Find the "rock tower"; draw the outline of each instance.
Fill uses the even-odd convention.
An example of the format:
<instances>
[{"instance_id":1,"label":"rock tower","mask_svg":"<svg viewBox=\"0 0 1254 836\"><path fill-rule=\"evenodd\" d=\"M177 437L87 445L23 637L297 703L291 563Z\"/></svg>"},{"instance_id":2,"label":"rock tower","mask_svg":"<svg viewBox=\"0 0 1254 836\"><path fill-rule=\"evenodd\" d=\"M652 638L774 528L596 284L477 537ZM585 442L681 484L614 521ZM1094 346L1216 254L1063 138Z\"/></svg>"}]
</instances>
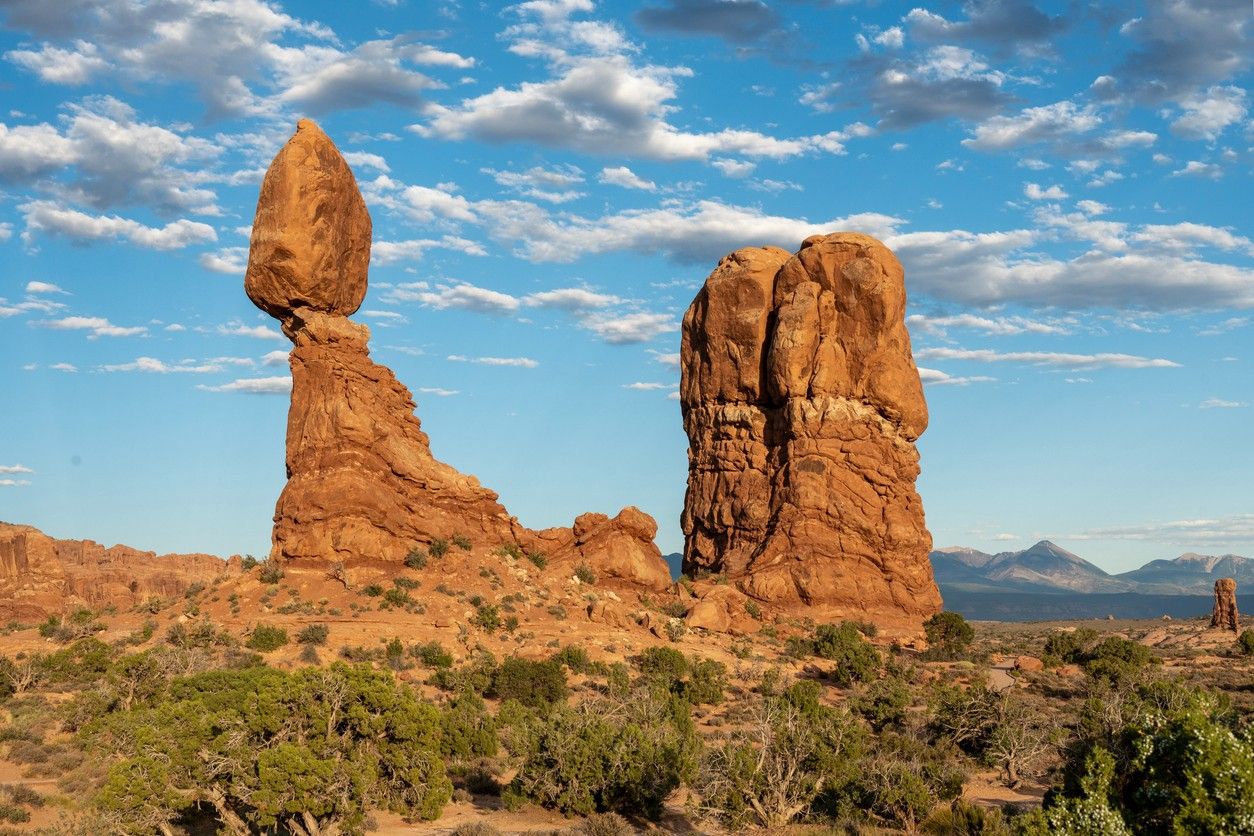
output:
<instances>
[{"instance_id":1,"label":"rock tower","mask_svg":"<svg viewBox=\"0 0 1254 836\"><path fill-rule=\"evenodd\" d=\"M1239 632L1239 618L1237 606L1236 591L1237 585L1234 578L1222 578L1215 581L1214 590L1214 603L1211 624L1211 628L1215 628Z\"/></svg>"},{"instance_id":2,"label":"rock tower","mask_svg":"<svg viewBox=\"0 0 1254 836\"><path fill-rule=\"evenodd\" d=\"M687 573L724 573L749 597L780 605L804 605L830 615L916 623L941 608L928 557L931 541L915 482L920 470L915 442L928 424L927 409L904 321L906 298L901 264L881 242L862 234L838 233L808 238L795 255L778 248L743 248L722 259L690 306L683 321L680 392L684 426L690 442L688 486L682 520L685 536L684 568Z\"/></svg>"},{"instance_id":3,"label":"rock tower","mask_svg":"<svg viewBox=\"0 0 1254 836\"><path fill-rule=\"evenodd\" d=\"M511 544L547 555L550 560L588 560L603 574L662 589L670 582L665 565L655 544L656 521L632 507L612 519L600 514L583 514L573 527L532 531L520 525L478 480L434 458L408 389L385 367L369 359L367 326L349 320L366 296L372 222L351 170L332 141L311 120L300 120L296 132L275 157L263 181L253 227L245 285L250 300L277 320L294 346L290 355L292 390L286 441L287 482L276 504L271 557L304 561L402 561L411 549L456 536L469 538L475 547L490 548Z\"/></svg>"}]
</instances>

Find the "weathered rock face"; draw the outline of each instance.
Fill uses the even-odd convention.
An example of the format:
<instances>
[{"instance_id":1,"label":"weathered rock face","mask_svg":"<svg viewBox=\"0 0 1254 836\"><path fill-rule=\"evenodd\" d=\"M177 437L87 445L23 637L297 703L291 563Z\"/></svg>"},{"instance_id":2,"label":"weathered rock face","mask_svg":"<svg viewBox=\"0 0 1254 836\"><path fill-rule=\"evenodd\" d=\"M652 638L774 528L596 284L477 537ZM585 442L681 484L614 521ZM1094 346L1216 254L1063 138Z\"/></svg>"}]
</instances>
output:
<instances>
[{"instance_id":1,"label":"weathered rock face","mask_svg":"<svg viewBox=\"0 0 1254 836\"><path fill-rule=\"evenodd\" d=\"M179 598L192 583L207 583L218 576L239 572L239 560L228 561L206 554L180 554L158 555L119 545L107 548L90 540L57 540L32 527L0 523L0 619L32 622L82 606L97 609L112 606L125 610L151 596Z\"/></svg>"},{"instance_id":2,"label":"weathered rock face","mask_svg":"<svg viewBox=\"0 0 1254 836\"><path fill-rule=\"evenodd\" d=\"M927 557L931 542L914 482L920 470L914 443L927 426L927 410L904 322L905 296L902 267L890 251L875 239L851 232L808 238L795 256L776 248L746 248L723 258L683 318L681 404L690 445L688 487L682 521L686 536L684 571L727 573L748 596L780 605L803 604L837 614L916 619L939 610L940 600Z\"/></svg>"},{"instance_id":3,"label":"weathered rock face","mask_svg":"<svg viewBox=\"0 0 1254 836\"><path fill-rule=\"evenodd\" d=\"M1236 591L1237 585L1234 578L1221 578L1215 582L1214 593L1214 604L1212 616L1211 627L1239 632L1239 616L1237 606Z\"/></svg>"},{"instance_id":4,"label":"weathered rock face","mask_svg":"<svg viewBox=\"0 0 1254 836\"><path fill-rule=\"evenodd\" d=\"M290 355L293 385L287 430L287 483L276 506L272 556L285 560L401 562L411 549L456 536L468 537L475 547L490 548L509 543L546 554L551 561L586 560L604 574L659 588L669 582L663 560L652 540L657 526L651 518L631 507L612 520L599 514L581 516L574 528L534 532L522 527L497 501L497 494L433 456L410 393L387 368L369 360L369 329L346 318L358 308L366 292L371 223L352 173L330 139L309 120L301 120L295 135L274 159L261 187L245 284L253 303L281 321L283 330L295 345Z\"/></svg>"}]
</instances>

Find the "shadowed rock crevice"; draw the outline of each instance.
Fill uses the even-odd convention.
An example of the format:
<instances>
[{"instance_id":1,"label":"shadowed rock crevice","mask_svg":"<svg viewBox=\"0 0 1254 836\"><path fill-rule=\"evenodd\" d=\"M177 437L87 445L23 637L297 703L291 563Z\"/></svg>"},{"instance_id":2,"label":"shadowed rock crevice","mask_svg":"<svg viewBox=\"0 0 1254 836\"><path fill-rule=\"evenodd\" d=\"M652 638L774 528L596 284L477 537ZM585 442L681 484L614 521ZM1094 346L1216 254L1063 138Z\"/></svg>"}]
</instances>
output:
<instances>
[{"instance_id":1,"label":"shadowed rock crevice","mask_svg":"<svg viewBox=\"0 0 1254 836\"><path fill-rule=\"evenodd\" d=\"M905 295L901 265L879 241L853 232L808 238L795 256L777 248L745 248L721 260L690 307L683 322L681 404L689 441L689 478L682 523L686 535L684 567L688 573L726 573L749 596L780 605L802 604L837 613L914 621L939 609L940 601L927 558L931 543L914 483L920 470L914 442L927 426L927 410L904 323Z\"/></svg>"},{"instance_id":2,"label":"shadowed rock crevice","mask_svg":"<svg viewBox=\"0 0 1254 836\"><path fill-rule=\"evenodd\" d=\"M279 559L318 562L403 561L410 550L458 536L485 550L505 545L544 554L555 563L587 561L601 573L660 590L670 584L667 569L653 540L657 524L645 513L629 507L613 519L596 513L580 516L573 527L532 531L522 526L477 479L435 459L417 416L411 393L389 369L369 359L369 328L348 319L365 298L372 223L351 171L331 140L310 120L301 120L296 133L276 156L263 182L254 222L245 287L251 301L278 320L294 346L290 355L292 390L286 445L287 481L275 509L272 556Z\"/></svg>"}]
</instances>

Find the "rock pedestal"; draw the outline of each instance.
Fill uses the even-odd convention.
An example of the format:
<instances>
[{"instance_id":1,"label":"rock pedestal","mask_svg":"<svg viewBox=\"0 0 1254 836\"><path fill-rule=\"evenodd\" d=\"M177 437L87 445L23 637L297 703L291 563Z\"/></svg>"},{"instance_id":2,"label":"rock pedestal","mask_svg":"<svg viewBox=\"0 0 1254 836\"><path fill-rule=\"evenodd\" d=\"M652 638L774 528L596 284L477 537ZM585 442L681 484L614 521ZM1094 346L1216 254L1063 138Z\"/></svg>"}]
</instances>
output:
<instances>
[{"instance_id":1,"label":"rock pedestal","mask_svg":"<svg viewBox=\"0 0 1254 836\"><path fill-rule=\"evenodd\" d=\"M1214 594L1214 603L1211 623L1210 627L1239 632L1239 617L1236 596L1236 581L1232 578L1222 578L1215 581Z\"/></svg>"},{"instance_id":2,"label":"rock pedestal","mask_svg":"<svg viewBox=\"0 0 1254 836\"><path fill-rule=\"evenodd\" d=\"M905 297L902 267L889 250L877 240L861 234L841 233L807 239L795 255L776 248L746 248L722 259L683 318L681 404L689 443L689 479L683 514L685 573L725 573L749 596L763 602L819 608L830 614L916 622L941 608L927 555L932 544L914 482L920 471L915 442L927 425L927 410L904 321Z\"/></svg>"},{"instance_id":3,"label":"rock pedestal","mask_svg":"<svg viewBox=\"0 0 1254 836\"><path fill-rule=\"evenodd\" d=\"M497 502L497 494L433 456L410 393L389 369L368 358L369 328L348 319L365 298L372 223L351 171L331 140L310 120L301 120L294 136L276 156L263 181L253 227L245 289L252 302L277 319L294 346L290 355L292 394L286 441L287 481L275 509L272 557L285 560L401 563L412 548L424 549L435 539L469 538L473 547L489 549L508 544L546 553L550 561L584 560L600 573L660 589L669 583L663 559L653 541L657 523L632 507L613 518L585 514L572 529L527 530Z\"/></svg>"}]
</instances>

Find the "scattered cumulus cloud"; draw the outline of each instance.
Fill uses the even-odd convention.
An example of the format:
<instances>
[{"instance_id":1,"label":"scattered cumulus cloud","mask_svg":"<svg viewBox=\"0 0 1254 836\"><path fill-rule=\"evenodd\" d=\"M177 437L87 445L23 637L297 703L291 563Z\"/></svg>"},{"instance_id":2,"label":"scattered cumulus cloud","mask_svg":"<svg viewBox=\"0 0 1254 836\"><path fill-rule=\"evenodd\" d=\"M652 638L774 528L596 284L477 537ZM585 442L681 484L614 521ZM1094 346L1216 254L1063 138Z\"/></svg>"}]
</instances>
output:
<instances>
[{"instance_id":1,"label":"scattered cumulus cloud","mask_svg":"<svg viewBox=\"0 0 1254 836\"><path fill-rule=\"evenodd\" d=\"M457 354L453 354L446 357L450 361L502 367L533 368L539 367L539 362L533 359L525 357L499 357L489 356L471 357Z\"/></svg>"},{"instance_id":2,"label":"scattered cumulus cloud","mask_svg":"<svg viewBox=\"0 0 1254 836\"><path fill-rule=\"evenodd\" d=\"M221 385L197 385L198 390L213 392L228 392L258 395L284 395L291 391L291 378L287 376L273 376L271 377L241 378Z\"/></svg>"}]
</instances>

